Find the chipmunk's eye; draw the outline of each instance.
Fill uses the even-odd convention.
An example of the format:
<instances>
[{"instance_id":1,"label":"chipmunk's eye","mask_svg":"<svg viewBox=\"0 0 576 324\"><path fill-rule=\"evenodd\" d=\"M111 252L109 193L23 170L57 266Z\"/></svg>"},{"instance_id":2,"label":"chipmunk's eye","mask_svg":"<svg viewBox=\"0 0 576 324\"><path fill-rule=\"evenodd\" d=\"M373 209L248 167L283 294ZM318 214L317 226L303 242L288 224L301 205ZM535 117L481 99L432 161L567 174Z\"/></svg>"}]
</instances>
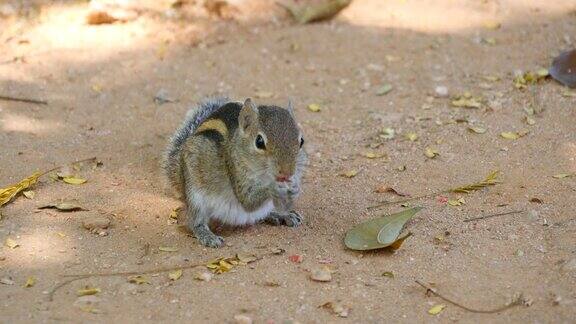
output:
<instances>
[{"instance_id":1,"label":"chipmunk's eye","mask_svg":"<svg viewBox=\"0 0 576 324\"><path fill-rule=\"evenodd\" d=\"M258 134L255 141L256 148L261 150L265 150L266 148L265 142L262 136L263 135Z\"/></svg>"},{"instance_id":2,"label":"chipmunk's eye","mask_svg":"<svg viewBox=\"0 0 576 324\"><path fill-rule=\"evenodd\" d=\"M304 144L304 139L305 138L301 137L300 142L300 147L301 149Z\"/></svg>"}]
</instances>

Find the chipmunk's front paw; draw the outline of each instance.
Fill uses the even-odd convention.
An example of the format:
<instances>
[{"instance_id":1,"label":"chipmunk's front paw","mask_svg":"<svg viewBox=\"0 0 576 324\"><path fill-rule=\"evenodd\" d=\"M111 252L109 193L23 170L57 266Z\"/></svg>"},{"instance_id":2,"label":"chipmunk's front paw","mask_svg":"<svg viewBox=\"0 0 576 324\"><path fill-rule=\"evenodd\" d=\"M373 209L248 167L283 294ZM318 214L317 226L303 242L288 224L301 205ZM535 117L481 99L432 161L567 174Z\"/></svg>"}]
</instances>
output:
<instances>
[{"instance_id":1,"label":"chipmunk's front paw","mask_svg":"<svg viewBox=\"0 0 576 324\"><path fill-rule=\"evenodd\" d=\"M224 242L224 239L220 236L216 235L213 233L207 228L200 227L194 229L194 233L199 242L203 245L208 247L217 248L222 246Z\"/></svg>"},{"instance_id":2,"label":"chipmunk's front paw","mask_svg":"<svg viewBox=\"0 0 576 324\"><path fill-rule=\"evenodd\" d=\"M295 211L291 211L287 214L281 214L274 212L270 213L270 215L266 218L266 222L270 224L275 226L284 225L291 227L295 227L300 226L303 220L299 213Z\"/></svg>"}]
</instances>

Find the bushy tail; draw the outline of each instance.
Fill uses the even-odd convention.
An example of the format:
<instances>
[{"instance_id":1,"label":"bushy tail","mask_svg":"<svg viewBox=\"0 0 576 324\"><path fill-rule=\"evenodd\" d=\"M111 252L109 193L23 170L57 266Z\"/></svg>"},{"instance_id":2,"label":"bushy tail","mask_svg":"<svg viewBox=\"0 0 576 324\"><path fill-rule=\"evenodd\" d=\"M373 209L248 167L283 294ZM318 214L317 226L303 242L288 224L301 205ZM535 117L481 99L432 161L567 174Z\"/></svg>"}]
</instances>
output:
<instances>
[{"instance_id":1,"label":"bushy tail","mask_svg":"<svg viewBox=\"0 0 576 324\"><path fill-rule=\"evenodd\" d=\"M216 97L214 98L208 98L202 101L196 106L192 108L188 111L184 121L169 140L169 143L162 159L162 168L168 187L175 189L178 195L183 195L184 185L184 181L182 173L182 161L181 154L182 148L187 139L191 136L199 125L205 120L216 110L229 102L228 98L222 97Z\"/></svg>"}]
</instances>

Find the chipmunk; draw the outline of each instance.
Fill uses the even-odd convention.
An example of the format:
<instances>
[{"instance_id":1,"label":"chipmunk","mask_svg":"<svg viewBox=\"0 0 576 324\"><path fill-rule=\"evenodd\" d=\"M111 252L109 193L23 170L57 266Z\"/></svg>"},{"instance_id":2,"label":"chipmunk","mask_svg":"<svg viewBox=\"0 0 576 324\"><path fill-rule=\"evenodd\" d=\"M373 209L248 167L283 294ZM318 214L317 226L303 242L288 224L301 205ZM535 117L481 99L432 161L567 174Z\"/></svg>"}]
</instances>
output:
<instances>
[{"instance_id":1,"label":"chipmunk","mask_svg":"<svg viewBox=\"0 0 576 324\"><path fill-rule=\"evenodd\" d=\"M274 225L299 226L303 216L291 209L300 192L301 178L306 160L303 134L295 120L292 105L288 103L288 108L264 105L256 106L249 98L243 103L230 101L226 98L213 98L205 101L189 111L184 122L171 138L163 160L163 168L170 185L185 198L187 225L202 245L219 248L223 243L223 238L213 233L209 227L209 220L217 220L225 224L236 225L252 224L264 220Z\"/></svg>"}]
</instances>

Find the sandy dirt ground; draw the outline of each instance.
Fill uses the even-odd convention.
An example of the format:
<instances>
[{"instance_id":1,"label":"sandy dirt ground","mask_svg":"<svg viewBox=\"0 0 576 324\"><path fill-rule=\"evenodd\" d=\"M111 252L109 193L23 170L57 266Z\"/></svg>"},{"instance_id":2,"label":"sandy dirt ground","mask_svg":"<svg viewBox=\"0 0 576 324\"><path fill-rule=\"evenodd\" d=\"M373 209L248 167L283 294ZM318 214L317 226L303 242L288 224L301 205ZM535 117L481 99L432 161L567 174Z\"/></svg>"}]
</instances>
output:
<instances>
[{"instance_id":1,"label":"sandy dirt ground","mask_svg":"<svg viewBox=\"0 0 576 324\"><path fill-rule=\"evenodd\" d=\"M555 174L576 172L576 98L565 95L566 88L549 79L522 90L514 88L514 73L548 67L553 57L576 43L576 1L543 1L357 0L331 22L295 26L282 9L261 1L239 2L228 20L200 14L182 15L161 1L134 20L97 26L85 25L87 2L28 3L22 16L10 14L20 1L3 2L0 24L0 94L47 100L48 105L0 101L0 188L36 172L94 156L103 164L74 171L89 182L76 186L42 177L31 200L21 196L0 209L0 323L75 322L235 322L241 314L257 323L410 322L573 323L576 316L576 177L554 178ZM256 102L283 104L291 97L305 134L310 160L298 209L306 219L299 229L261 225L242 228L217 228L227 245L219 249L206 249L168 217L182 203L164 193L158 164L168 137L179 124L187 108L202 97L222 93L238 99L257 96ZM342 241L347 230L361 221L403 209L398 203L378 210L366 209L380 201L401 198L389 193L375 193L375 188L385 185L413 195L427 194L481 179L492 170L500 170L501 184L469 194L434 195L409 204L426 207L405 226L413 234L399 250L362 253L346 249ZM166 273L146 274L148 282L140 285L128 282L128 276L84 278L62 287L49 298L50 290L67 279L61 275L86 272L141 271L163 267L196 264L238 253L253 253L263 258L204 282L193 278L203 267L184 270L182 277L172 282ZM426 293L414 280L422 281L463 305L482 310L497 308L523 293L523 305L492 314L472 313ZM455 108L443 94L456 95L469 91L484 101L479 109ZM59 199L75 200L88 211L64 213L36 208ZM105 216L112 224L98 236L81 227L84 220ZM324 265L335 271L330 282L310 281L310 271ZM349 308L348 318L341 318L319 305L336 301ZM467 218L517 210L523 213L467 222ZM95 296L77 297L77 291L87 286L101 289ZM395 139L383 140L378 136L386 126L395 129ZM440 196L466 199L462 206L449 206ZM529 132L515 141L501 137L501 132ZM431 160L424 153L427 146L437 149L440 155ZM441 304L447 306L439 315L429 315L430 307ZM370 150L387 156L370 160L362 155ZM158 93L175 101L161 104L153 100ZM377 90L388 83L394 89L380 97ZM469 126L484 126L484 134L469 132ZM320 113L307 110L310 103L321 104ZM349 170L359 171L353 179L339 176ZM20 245L14 249L4 245L8 238ZM23 287L30 276L37 280L32 287ZM302 255L302 263L291 262L291 255ZM270 254L272 248L285 249L284 254ZM408 132L419 135L415 142L407 139ZM160 251L160 247L177 247L175 252Z\"/></svg>"}]
</instances>

